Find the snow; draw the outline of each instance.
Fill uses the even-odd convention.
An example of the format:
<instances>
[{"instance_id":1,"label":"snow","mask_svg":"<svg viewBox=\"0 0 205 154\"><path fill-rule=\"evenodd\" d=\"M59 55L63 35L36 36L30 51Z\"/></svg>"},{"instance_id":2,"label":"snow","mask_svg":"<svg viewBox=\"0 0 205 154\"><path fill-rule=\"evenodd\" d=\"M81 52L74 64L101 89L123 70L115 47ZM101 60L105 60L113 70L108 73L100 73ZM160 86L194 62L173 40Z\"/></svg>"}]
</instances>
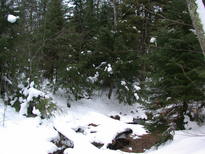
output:
<instances>
[{"instance_id":1,"label":"snow","mask_svg":"<svg viewBox=\"0 0 205 154\"><path fill-rule=\"evenodd\" d=\"M27 96L27 102L29 102L33 100L33 98L36 98L40 96L44 97L45 95L45 93L35 88L34 87L34 82L31 82L29 87L24 89L23 92L24 95Z\"/></svg>"},{"instance_id":2,"label":"snow","mask_svg":"<svg viewBox=\"0 0 205 154\"><path fill-rule=\"evenodd\" d=\"M124 85L122 86L126 85L126 82L125 81L121 81L121 85Z\"/></svg>"},{"instance_id":3,"label":"snow","mask_svg":"<svg viewBox=\"0 0 205 154\"><path fill-rule=\"evenodd\" d=\"M197 8L198 6L197 11L199 15L199 17L201 21L203 28L204 33L205 31L205 7L203 3L203 0L196 0Z\"/></svg>"},{"instance_id":4,"label":"snow","mask_svg":"<svg viewBox=\"0 0 205 154\"><path fill-rule=\"evenodd\" d=\"M109 74L113 74L112 68L111 64L109 64L105 67L105 71L109 73Z\"/></svg>"},{"instance_id":5,"label":"snow","mask_svg":"<svg viewBox=\"0 0 205 154\"><path fill-rule=\"evenodd\" d=\"M166 144L167 145L162 146L157 150L146 152L146 154L162 154L166 153L175 154L204 154L205 152L204 142L205 138L205 126L197 128L193 129L195 130L181 131L177 131L175 134L173 141Z\"/></svg>"},{"instance_id":6,"label":"snow","mask_svg":"<svg viewBox=\"0 0 205 154\"><path fill-rule=\"evenodd\" d=\"M66 70L69 71L73 68L70 66L71 67L67 67Z\"/></svg>"},{"instance_id":7,"label":"snow","mask_svg":"<svg viewBox=\"0 0 205 154\"><path fill-rule=\"evenodd\" d=\"M10 13L7 17L7 21L11 23L15 23L17 20L18 19L20 18L17 16L15 16L11 14Z\"/></svg>"},{"instance_id":8,"label":"snow","mask_svg":"<svg viewBox=\"0 0 205 154\"><path fill-rule=\"evenodd\" d=\"M79 154L83 153L96 154L129 154L118 150L110 150L106 148L107 144L112 142L113 139L118 133L123 131L127 128L131 128L137 136L147 133L142 125L138 125L126 124L134 119L132 118L146 118L145 112L138 103L131 106L117 103L115 96L110 101L104 93L97 92L95 98L89 99L83 99L78 101L70 102L71 106L70 108L65 107L68 101L63 95L55 94L57 95L52 95L53 99L62 110L61 112L56 113L55 117L48 120L43 120L38 117L34 118L27 118L18 113L11 107L7 106L5 117L3 118L5 108L1 99L0 100L0 154L46 154L54 152L58 148L50 141L58 136L58 134L54 128L73 141L75 147L64 150L64 154ZM144 153L149 154L204 154L205 152L204 142L205 138L205 126L199 127L192 123L192 125L187 127L188 128L192 127L194 130L177 131L174 136L174 140L162 146L160 146L158 150L154 149L154 148ZM100 150L90 143L94 142L104 143L104 145ZM116 120L109 117L112 115L120 115L120 120ZM5 119L4 126L3 125L3 119ZM97 126L93 126L94 123Z\"/></svg>"},{"instance_id":9,"label":"snow","mask_svg":"<svg viewBox=\"0 0 205 154\"><path fill-rule=\"evenodd\" d=\"M125 81L121 81L121 85L125 87L127 91L128 90L129 92L129 87L128 89L127 85Z\"/></svg>"},{"instance_id":10,"label":"snow","mask_svg":"<svg viewBox=\"0 0 205 154\"><path fill-rule=\"evenodd\" d=\"M26 118L20 115L16 112L15 112L13 108L9 107L7 107L5 121L5 125L3 128L2 123L2 118L1 116L0 119L0 147L1 145L0 152L2 154L34 154L46 154L53 151L57 148L55 145L48 141L57 136L57 133L46 121L44 122L38 118ZM2 117L3 108L3 106L1 100L0 101L0 114Z\"/></svg>"},{"instance_id":11,"label":"snow","mask_svg":"<svg viewBox=\"0 0 205 154\"><path fill-rule=\"evenodd\" d=\"M134 89L137 91L141 90L141 88L139 87L140 86L134 85Z\"/></svg>"},{"instance_id":12,"label":"snow","mask_svg":"<svg viewBox=\"0 0 205 154\"><path fill-rule=\"evenodd\" d=\"M138 100L139 100L139 95L136 93L134 93L135 99Z\"/></svg>"},{"instance_id":13,"label":"snow","mask_svg":"<svg viewBox=\"0 0 205 154\"><path fill-rule=\"evenodd\" d=\"M69 111L69 116L64 115L59 117L55 119L54 124L56 128L62 132L66 132L65 135L73 140L75 145L74 149L67 149L65 153L79 154L85 152L91 154L102 153L111 154L115 154L124 153L119 151L112 151L107 149L106 146L109 142L110 143L117 133L122 131L128 128L132 128L135 133L139 135L147 133L141 125L129 125L124 122L132 120L131 116L127 115L121 121L115 120L110 118L109 115L115 115L120 113L118 112L123 112L123 114L130 114L129 110L133 108L133 106L125 106L121 104L117 104L116 102L108 100L107 98L102 96L101 98L95 98L91 100L86 99L73 103ZM106 144L99 150L90 143L94 141ZM77 133L74 131L80 128L85 131L82 133ZM144 114L140 110L139 113L136 113L136 116L140 116ZM94 124L99 125L96 127L88 126L90 124ZM90 133L95 132L97 133Z\"/></svg>"},{"instance_id":14,"label":"snow","mask_svg":"<svg viewBox=\"0 0 205 154\"><path fill-rule=\"evenodd\" d=\"M150 42L151 43L155 43L156 42L156 38L155 37L151 37Z\"/></svg>"},{"instance_id":15,"label":"snow","mask_svg":"<svg viewBox=\"0 0 205 154\"><path fill-rule=\"evenodd\" d=\"M98 81L99 73L100 72L96 72L94 76L89 76L87 80L92 83L94 83Z\"/></svg>"},{"instance_id":16,"label":"snow","mask_svg":"<svg viewBox=\"0 0 205 154\"><path fill-rule=\"evenodd\" d=\"M5 76L3 76L3 80L9 84L12 85L12 81L10 80Z\"/></svg>"},{"instance_id":17,"label":"snow","mask_svg":"<svg viewBox=\"0 0 205 154\"><path fill-rule=\"evenodd\" d=\"M162 12L164 10L159 6L153 6L154 10L155 13Z\"/></svg>"},{"instance_id":18,"label":"snow","mask_svg":"<svg viewBox=\"0 0 205 154\"><path fill-rule=\"evenodd\" d=\"M34 87L34 82L32 81L28 87L24 87L23 90L23 95L27 98L25 99L20 99L20 102L24 102L21 105L20 110L20 114L25 115L27 114L27 110L29 105L29 102L33 101L34 98L41 97L48 97L45 93L35 88ZM40 112L36 110L33 112L38 113Z\"/></svg>"},{"instance_id":19,"label":"snow","mask_svg":"<svg viewBox=\"0 0 205 154\"><path fill-rule=\"evenodd\" d=\"M42 120L39 118L27 118L16 112L11 107L7 107L5 121L5 127L2 126L2 117L0 116L0 146L1 144L0 153L3 154L37 154L47 154L56 150L57 148L50 140L57 137L57 134L53 127L57 128L57 130L66 136L74 142L74 149L66 149L65 153L79 154L82 153L87 152L90 154L102 153L103 154L122 154L125 152L117 151L113 151L106 148L107 144L112 142L113 139L118 133L123 131L127 128L131 128L135 134L140 135L145 134L146 132L142 125L132 125L126 123L132 121L133 117L145 117L144 111L137 104L133 106L118 104L116 99L110 100L103 94L98 94L97 98L89 99L84 99L77 102L71 102L71 108L66 107L67 100L63 97L58 95L53 96L54 101L58 103L57 105L63 109L60 113L56 113L56 116L48 120ZM106 144L100 149L96 148L95 146L90 143L94 141ZM120 121L110 118L110 115L118 115L122 116ZM2 115L4 110L3 104L4 103L0 102L0 115ZM76 133L76 130L80 128L85 131L81 133ZM98 125L97 127L90 126L91 123ZM129 112L135 108L135 112ZM34 84L30 84L31 87Z\"/></svg>"}]
</instances>

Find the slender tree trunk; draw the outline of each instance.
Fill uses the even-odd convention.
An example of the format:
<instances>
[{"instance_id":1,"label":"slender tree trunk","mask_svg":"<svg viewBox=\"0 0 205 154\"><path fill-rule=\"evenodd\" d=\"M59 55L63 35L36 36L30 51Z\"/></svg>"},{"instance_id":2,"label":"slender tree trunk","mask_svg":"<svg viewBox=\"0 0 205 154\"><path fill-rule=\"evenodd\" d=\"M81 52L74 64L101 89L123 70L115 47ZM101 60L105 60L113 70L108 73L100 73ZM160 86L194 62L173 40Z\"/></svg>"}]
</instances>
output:
<instances>
[{"instance_id":1,"label":"slender tree trunk","mask_svg":"<svg viewBox=\"0 0 205 154\"><path fill-rule=\"evenodd\" d=\"M113 6L113 10L114 22L114 26L116 29L117 23L117 11L116 0L112 0Z\"/></svg>"},{"instance_id":2,"label":"slender tree trunk","mask_svg":"<svg viewBox=\"0 0 205 154\"><path fill-rule=\"evenodd\" d=\"M205 32L203 28L203 26L199 17L199 14L197 12L197 5L195 0L186 0L188 8L192 21L194 28L195 28L198 39L203 53L205 57ZM205 7L204 9L204 14L205 12Z\"/></svg>"}]
</instances>

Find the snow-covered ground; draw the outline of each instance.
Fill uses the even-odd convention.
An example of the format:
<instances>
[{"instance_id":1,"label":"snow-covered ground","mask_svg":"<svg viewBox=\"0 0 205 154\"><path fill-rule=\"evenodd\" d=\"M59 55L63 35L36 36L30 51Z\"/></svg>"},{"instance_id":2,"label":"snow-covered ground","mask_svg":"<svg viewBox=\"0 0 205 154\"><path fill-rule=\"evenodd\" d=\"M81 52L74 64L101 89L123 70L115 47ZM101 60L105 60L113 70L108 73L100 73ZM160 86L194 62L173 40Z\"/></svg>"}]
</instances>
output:
<instances>
[{"instance_id":1,"label":"snow-covered ground","mask_svg":"<svg viewBox=\"0 0 205 154\"><path fill-rule=\"evenodd\" d=\"M204 147L205 139L205 126L201 127L199 127L192 130L182 131L178 131L175 133L174 140L168 143L167 143L163 146L159 147L159 149L148 152L145 154L180 154L205 154L205 145Z\"/></svg>"},{"instance_id":2,"label":"snow-covered ground","mask_svg":"<svg viewBox=\"0 0 205 154\"><path fill-rule=\"evenodd\" d=\"M139 105L130 106L119 104L114 100L108 100L104 95L91 99L86 99L75 102L71 102L71 108L67 108L67 100L59 96L55 96L54 99L62 110L61 112L56 113L56 116L48 120L42 120L39 118L27 118L14 111L14 109L10 107L6 107L4 126L3 125L3 118L5 107L0 99L0 154L47 154L57 150L57 146L50 142L50 141L58 136L58 134L55 130L54 127L60 132L74 142L74 148L65 149L65 154L80 154L84 153L95 154L126 154L126 152L110 150L106 148L107 144L112 142L117 133L121 132L127 128L131 128L136 136L139 135L146 134L146 131L142 125L135 125L127 124L127 122L131 122L134 118L146 118L144 112ZM157 150L151 150L145 153L150 154L165 154L163 153L172 154L205 154L205 148L204 144L205 138L205 127L197 127L193 130L187 131L177 131L173 142L168 143ZM99 149L90 143L95 142L104 143L104 146L100 149ZM111 116L119 115L121 120L116 120L109 117Z\"/></svg>"}]
</instances>

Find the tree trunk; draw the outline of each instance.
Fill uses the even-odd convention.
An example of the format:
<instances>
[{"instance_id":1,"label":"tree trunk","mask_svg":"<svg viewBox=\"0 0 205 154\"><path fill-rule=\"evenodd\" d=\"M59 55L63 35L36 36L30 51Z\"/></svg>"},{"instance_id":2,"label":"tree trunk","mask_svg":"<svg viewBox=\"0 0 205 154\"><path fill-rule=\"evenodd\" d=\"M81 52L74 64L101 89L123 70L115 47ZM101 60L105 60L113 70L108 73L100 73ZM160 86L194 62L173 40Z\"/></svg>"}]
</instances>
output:
<instances>
[{"instance_id":1,"label":"tree trunk","mask_svg":"<svg viewBox=\"0 0 205 154\"><path fill-rule=\"evenodd\" d=\"M203 28L203 26L199 17L199 14L197 12L197 5L195 0L186 0L190 16L191 16L192 21L194 28L195 28L198 39L203 53L205 57L205 32ZM205 12L205 9L204 10Z\"/></svg>"},{"instance_id":2,"label":"tree trunk","mask_svg":"<svg viewBox=\"0 0 205 154\"><path fill-rule=\"evenodd\" d=\"M113 2L113 8L114 22L114 26L116 29L117 23L117 11L116 0L111 1Z\"/></svg>"}]
</instances>

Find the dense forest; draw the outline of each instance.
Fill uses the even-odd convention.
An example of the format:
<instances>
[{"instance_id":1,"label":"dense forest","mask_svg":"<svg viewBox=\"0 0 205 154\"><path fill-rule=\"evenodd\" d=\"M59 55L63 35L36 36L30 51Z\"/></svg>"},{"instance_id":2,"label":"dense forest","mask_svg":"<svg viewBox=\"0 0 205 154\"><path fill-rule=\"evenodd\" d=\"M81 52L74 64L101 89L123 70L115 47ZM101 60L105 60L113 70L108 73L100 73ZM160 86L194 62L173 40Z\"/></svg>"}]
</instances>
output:
<instances>
[{"instance_id":1,"label":"dense forest","mask_svg":"<svg viewBox=\"0 0 205 154\"><path fill-rule=\"evenodd\" d=\"M106 92L108 98L116 96L120 103L131 104L138 103L142 104L147 111L147 120L143 122L147 129L153 132L157 131L164 132L165 136L162 141L169 139L173 130L179 130L184 129L185 117L189 117L191 121L195 121L199 124L203 124L205 116L204 112L205 102L205 62L203 53L194 28L192 22L187 5L186 1L182 0L66 0L1 0L0 6L0 95L5 104L13 106L19 112L27 99L27 116L35 116L32 111L34 107L40 110L43 114L42 118L48 117L56 107L50 98L40 95L33 100L28 100L28 93L29 89L34 88L41 90L46 87L55 94L60 88L66 91L68 101L71 100L78 100L84 98L92 98L97 90ZM14 19L9 21L9 17Z\"/></svg>"}]
</instances>

